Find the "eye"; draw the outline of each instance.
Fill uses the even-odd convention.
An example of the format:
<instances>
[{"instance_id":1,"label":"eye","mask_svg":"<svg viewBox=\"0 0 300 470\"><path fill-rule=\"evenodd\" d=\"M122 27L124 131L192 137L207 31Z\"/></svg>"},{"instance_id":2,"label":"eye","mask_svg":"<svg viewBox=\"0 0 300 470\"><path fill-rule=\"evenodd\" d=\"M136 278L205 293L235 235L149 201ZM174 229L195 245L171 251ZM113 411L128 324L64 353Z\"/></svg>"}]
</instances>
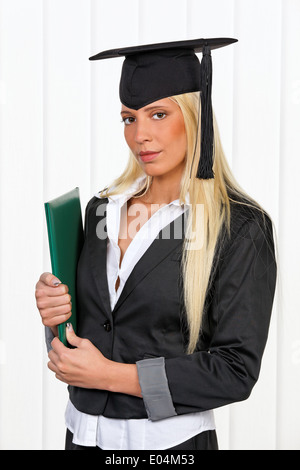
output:
<instances>
[{"instance_id":1,"label":"eye","mask_svg":"<svg viewBox=\"0 0 300 470\"><path fill-rule=\"evenodd\" d=\"M120 121L122 122L126 125L128 125L132 124L135 120L135 118L131 116L127 117L125 117Z\"/></svg>"},{"instance_id":2,"label":"eye","mask_svg":"<svg viewBox=\"0 0 300 470\"><path fill-rule=\"evenodd\" d=\"M154 114L153 117L156 120L161 120L165 118L166 117L166 113L162 112L158 112Z\"/></svg>"}]
</instances>

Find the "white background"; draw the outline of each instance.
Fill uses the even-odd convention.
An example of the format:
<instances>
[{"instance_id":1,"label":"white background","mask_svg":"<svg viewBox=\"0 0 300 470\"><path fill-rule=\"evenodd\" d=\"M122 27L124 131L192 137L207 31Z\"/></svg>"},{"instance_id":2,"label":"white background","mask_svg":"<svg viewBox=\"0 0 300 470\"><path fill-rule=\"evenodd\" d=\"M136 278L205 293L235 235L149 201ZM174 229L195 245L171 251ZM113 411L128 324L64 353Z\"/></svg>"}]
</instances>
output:
<instances>
[{"instance_id":1,"label":"white background","mask_svg":"<svg viewBox=\"0 0 300 470\"><path fill-rule=\"evenodd\" d=\"M244 189L261 203L273 218L278 241L279 279L269 338L259 381L247 401L216 410L220 449L299 449L300 393L299 241L300 157L299 153L300 113L300 0L0 0L0 352L0 449L62 449L64 445L64 411L68 395L65 385L57 381L47 367L43 330L35 304L34 291L39 274L50 268L43 203L79 185L83 210L89 199L122 171L128 156L119 115L118 86L122 59L89 62L87 57L106 49L156 42L204 37L232 37L240 39L238 43L214 52L213 102L226 154L235 175Z\"/></svg>"}]
</instances>

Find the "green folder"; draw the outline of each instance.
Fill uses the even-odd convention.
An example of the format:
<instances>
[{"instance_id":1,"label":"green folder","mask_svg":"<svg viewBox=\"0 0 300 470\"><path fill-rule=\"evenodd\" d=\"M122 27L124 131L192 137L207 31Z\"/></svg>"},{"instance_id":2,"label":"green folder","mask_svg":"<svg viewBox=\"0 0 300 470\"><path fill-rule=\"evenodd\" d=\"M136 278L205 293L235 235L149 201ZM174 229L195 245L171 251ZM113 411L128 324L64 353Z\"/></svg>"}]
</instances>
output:
<instances>
[{"instance_id":1,"label":"green folder","mask_svg":"<svg viewBox=\"0 0 300 470\"><path fill-rule=\"evenodd\" d=\"M45 203L45 208L52 272L62 283L67 285L71 296L72 306L72 315L68 322L71 322L75 332L76 330L76 284L77 266L83 243L83 228L82 217L79 193L79 187L57 198ZM68 346L66 335L66 321L58 326L58 330L59 338L65 346Z\"/></svg>"}]
</instances>

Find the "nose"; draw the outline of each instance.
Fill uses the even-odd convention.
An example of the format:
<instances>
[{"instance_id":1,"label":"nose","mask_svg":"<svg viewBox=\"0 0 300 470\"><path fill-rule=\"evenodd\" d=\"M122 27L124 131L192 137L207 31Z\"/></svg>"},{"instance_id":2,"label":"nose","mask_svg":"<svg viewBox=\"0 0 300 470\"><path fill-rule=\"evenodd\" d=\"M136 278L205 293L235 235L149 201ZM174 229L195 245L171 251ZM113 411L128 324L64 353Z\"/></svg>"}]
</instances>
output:
<instances>
[{"instance_id":1,"label":"nose","mask_svg":"<svg viewBox=\"0 0 300 470\"><path fill-rule=\"evenodd\" d=\"M147 121L146 119L141 119L136 121L135 134L135 139L136 143L141 144L148 141L149 143L152 139L150 125Z\"/></svg>"}]
</instances>

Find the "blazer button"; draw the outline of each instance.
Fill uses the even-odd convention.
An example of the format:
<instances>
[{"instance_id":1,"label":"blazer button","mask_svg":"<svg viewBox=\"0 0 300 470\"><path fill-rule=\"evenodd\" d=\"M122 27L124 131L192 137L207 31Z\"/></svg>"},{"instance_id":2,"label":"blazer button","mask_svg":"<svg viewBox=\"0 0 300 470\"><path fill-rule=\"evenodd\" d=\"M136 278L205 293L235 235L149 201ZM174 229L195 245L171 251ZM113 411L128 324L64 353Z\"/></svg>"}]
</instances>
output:
<instances>
[{"instance_id":1,"label":"blazer button","mask_svg":"<svg viewBox=\"0 0 300 470\"><path fill-rule=\"evenodd\" d=\"M103 325L103 326L106 332L107 330L107 332L111 331L111 323L108 321L106 321Z\"/></svg>"}]
</instances>

